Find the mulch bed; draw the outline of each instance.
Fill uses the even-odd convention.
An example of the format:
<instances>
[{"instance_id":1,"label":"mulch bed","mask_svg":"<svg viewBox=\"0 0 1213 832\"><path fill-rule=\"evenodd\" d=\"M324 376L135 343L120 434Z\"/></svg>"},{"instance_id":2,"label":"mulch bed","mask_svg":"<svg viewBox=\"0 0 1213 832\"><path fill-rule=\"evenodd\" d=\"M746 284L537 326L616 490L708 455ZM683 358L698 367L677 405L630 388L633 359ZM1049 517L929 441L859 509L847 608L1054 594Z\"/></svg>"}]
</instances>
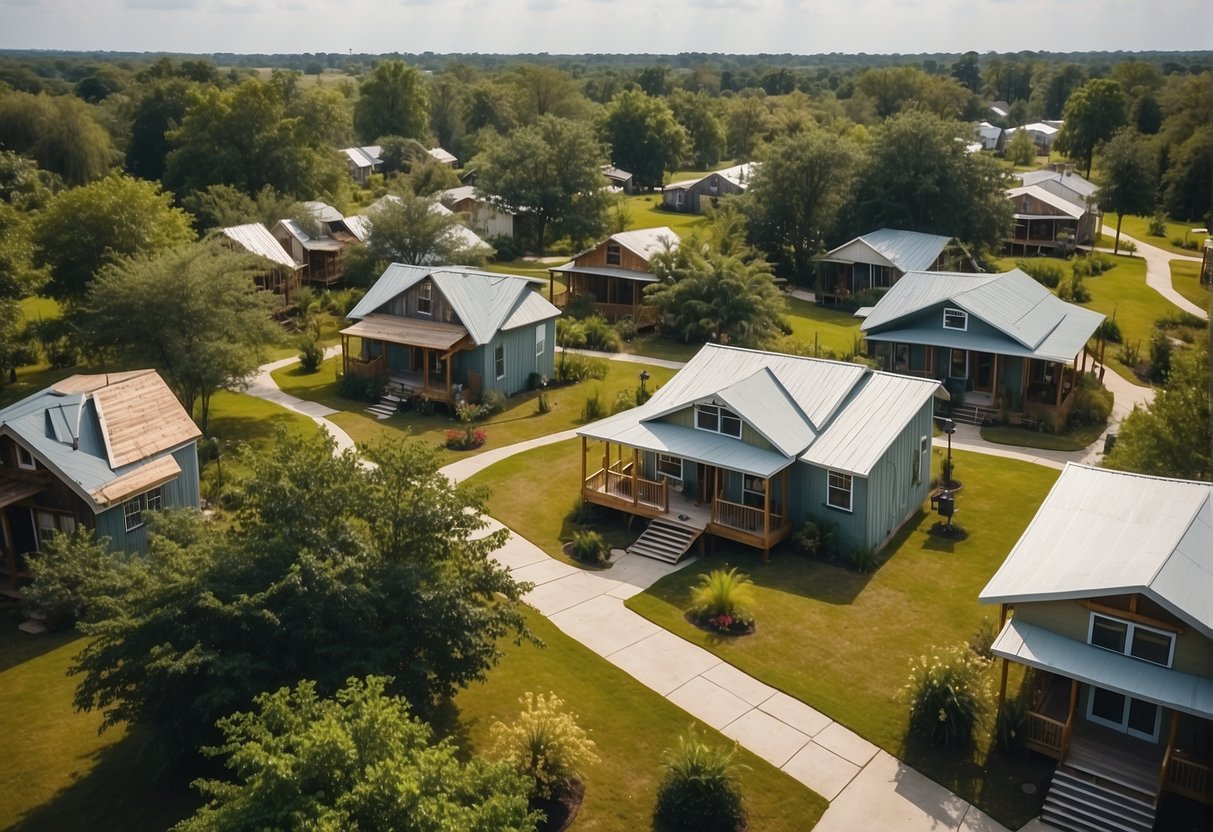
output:
<instances>
[{"instance_id":1,"label":"mulch bed","mask_svg":"<svg viewBox=\"0 0 1213 832\"><path fill-rule=\"evenodd\" d=\"M929 531L930 535L956 541L965 540L969 533L962 527L954 523L949 526L945 521L935 522Z\"/></svg>"},{"instance_id":2,"label":"mulch bed","mask_svg":"<svg viewBox=\"0 0 1213 832\"><path fill-rule=\"evenodd\" d=\"M743 636L753 634L756 630L756 622L752 621L746 622L736 621L728 628L720 628L710 623L708 619L688 611L684 616L686 621L699 629L715 635L730 636Z\"/></svg>"},{"instance_id":3,"label":"mulch bed","mask_svg":"<svg viewBox=\"0 0 1213 832\"><path fill-rule=\"evenodd\" d=\"M585 786L580 780L567 780L554 790L551 798L534 797L529 802L529 808L533 811L542 811L546 819L537 826L538 832L563 832L571 826L584 800Z\"/></svg>"}]
</instances>

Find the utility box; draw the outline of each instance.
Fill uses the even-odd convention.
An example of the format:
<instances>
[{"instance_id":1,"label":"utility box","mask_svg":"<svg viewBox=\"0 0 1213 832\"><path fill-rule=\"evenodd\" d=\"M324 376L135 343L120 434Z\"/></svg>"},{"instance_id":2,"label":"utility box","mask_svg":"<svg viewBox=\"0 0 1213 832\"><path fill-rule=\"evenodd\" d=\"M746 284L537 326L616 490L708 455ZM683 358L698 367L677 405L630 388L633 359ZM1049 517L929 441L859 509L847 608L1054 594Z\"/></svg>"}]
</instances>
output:
<instances>
[{"instance_id":1,"label":"utility box","mask_svg":"<svg viewBox=\"0 0 1213 832\"><path fill-rule=\"evenodd\" d=\"M943 492L936 495L931 498L931 508L944 518L951 518L955 512L953 495L949 492Z\"/></svg>"}]
</instances>

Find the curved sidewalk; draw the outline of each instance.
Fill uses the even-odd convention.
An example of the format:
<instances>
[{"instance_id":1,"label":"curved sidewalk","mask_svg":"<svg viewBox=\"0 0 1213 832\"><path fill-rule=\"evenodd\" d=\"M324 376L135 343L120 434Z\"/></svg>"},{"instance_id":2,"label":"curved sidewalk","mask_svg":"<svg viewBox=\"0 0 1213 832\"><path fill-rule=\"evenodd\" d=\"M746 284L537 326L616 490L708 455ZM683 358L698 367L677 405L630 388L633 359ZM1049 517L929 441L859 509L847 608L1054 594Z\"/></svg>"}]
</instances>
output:
<instances>
[{"instance_id":1,"label":"curved sidewalk","mask_svg":"<svg viewBox=\"0 0 1213 832\"><path fill-rule=\"evenodd\" d=\"M1146 262L1146 284L1179 308L1208 320L1208 311L1190 301L1174 289L1171 278L1170 261L1179 260L1200 263L1202 258L1172 253L1136 238L1127 235L1121 232L1121 241L1130 240L1137 246L1137 252ZM1105 225L1101 229L1105 237L1115 239L1115 228ZM1111 251L1110 247L1101 247L1100 250Z\"/></svg>"}]
</instances>

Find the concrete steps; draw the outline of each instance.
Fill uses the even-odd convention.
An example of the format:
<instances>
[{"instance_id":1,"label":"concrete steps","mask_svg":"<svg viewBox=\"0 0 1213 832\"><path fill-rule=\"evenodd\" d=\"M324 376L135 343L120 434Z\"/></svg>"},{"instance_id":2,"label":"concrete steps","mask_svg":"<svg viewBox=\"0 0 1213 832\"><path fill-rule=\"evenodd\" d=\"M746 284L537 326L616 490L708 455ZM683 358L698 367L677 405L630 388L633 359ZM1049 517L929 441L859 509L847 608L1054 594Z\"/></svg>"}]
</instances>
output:
<instances>
[{"instance_id":1,"label":"concrete steps","mask_svg":"<svg viewBox=\"0 0 1213 832\"><path fill-rule=\"evenodd\" d=\"M660 519L653 519L642 535L631 545L627 549L628 553L640 555L669 563L677 563L702 534L702 530L697 530Z\"/></svg>"},{"instance_id":2,"label":"concrete steps","mask_svg":"<svg viewBox=\"0 0 1213 832\"><path fill-rule=\"evenodd\" d=\"M1155 824L1156 802L1154 795L1142 791L1130 783L1131 777L1118 778L1105 768L1099 775L1064 764L1055 771L1042 811L1041 819L1055 827L1073 832L1151 832Z\"/></svg>"},{"instance_id":3,"label":"concrete steps","mask_svg":"<svg viewBox=\"0 0 1213 832\"><path fill-rule=\"evenodd\" d=\"M951 408L951 418L958 423L980 426L988 419L998 419L1000 411L994 409L972 404L962 404Z\"/></svg>"},{"instance_id":4,"label":"concrete steps","mask_svg":"<svg viewBox=\"0 0 1213 832\"><path fill-rule=\"evenodd\" d=\"M389 418L397 412L401 398L386 392L381 395L379 402L366 408L364 411L374 415L377 420L384 420Z\"/></svg>"}]
</instances>

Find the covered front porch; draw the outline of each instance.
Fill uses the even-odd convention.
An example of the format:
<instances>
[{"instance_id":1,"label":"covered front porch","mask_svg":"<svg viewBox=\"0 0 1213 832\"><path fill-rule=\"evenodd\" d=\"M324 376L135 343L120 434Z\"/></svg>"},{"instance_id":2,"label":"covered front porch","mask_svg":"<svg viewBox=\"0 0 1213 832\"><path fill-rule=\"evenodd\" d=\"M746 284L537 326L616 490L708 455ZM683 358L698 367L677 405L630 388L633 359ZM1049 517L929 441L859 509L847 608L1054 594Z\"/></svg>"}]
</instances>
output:
<instances>
[{"instance_id":1,"label":"covered front porch","mask_svg":"<svg viewBox=\"0 0 1213 832\"><path fill-rule=\"evenodd\" d=\"M549 300L562 310L584 306L587 312L601 315L611 322L630 317L639 328L656 325L658 316L656 307L643 304L644 286L656 279L651 275L617 268L601 267L581 267L576 270L559 267L550 270ZM555 280L558 276L565 282L566 290L559 294L555 294Z\"/></svg>"},{"instance_id":2,"label":"covered front porch","mask_svg":"<svg viewBox=\"0 0 1213 832\"><path fill-rule=\"evenodd\" d=\"M465 391L473 397L480 393L482 375L471 370L456 374L456 355L473 347L466 329L461 326L381 314L372 314L341 331L343 372L381 383L401 397L413 396L450 405Z\"/></svg>"},{"instance_id":3,"label":"covered front porch","mask_svg":"<svg viewBox=\"0 0 1213 832\"><path fill-rule=\"evenodd\" d=\"M790 510L790 464L775 472L751 473L649 449L602 441L601 454L582 436L582 498L589 502L647 518L669 518L710 534L761 549L766 560L772 547L789 536L792 530Z\"/></svg>"}]
</instances>

